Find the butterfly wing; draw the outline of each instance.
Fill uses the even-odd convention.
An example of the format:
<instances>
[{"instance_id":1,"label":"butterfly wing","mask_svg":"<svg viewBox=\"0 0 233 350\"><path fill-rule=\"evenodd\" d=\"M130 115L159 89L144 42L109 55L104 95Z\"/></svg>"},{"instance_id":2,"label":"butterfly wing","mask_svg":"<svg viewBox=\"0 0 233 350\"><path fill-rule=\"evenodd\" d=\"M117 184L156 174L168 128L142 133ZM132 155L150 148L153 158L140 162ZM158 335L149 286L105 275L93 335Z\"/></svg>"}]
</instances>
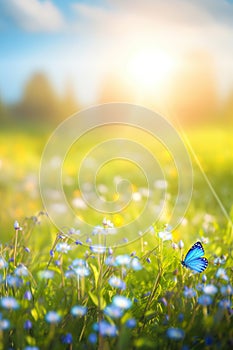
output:
<instances>
[{"instance_id":1,"label":"butterfly wing","mask_svg":"<svg viewBox=\"0 0 233 350\"><path fill-rule=\"evenodd\" d=\"M183 262L182 260L182 265L192 270L200 273L204 271L208 265L208 261L207 259L203 257L204 253L204 250L202 245L201 242L196 242L190 249L186 255L186 256Z\"/></svg>"},{"instance_id":2,"label":"butterfly wing","mask_svg":"<svg viewBox=\"0 0 233 350\"><path fill-rule=\"evenodd\" d=\"M208 260L204 257L199 258L201 257L197 258L193 260L187 264L186 262L185 265L185 266L190 269L199 273L203 272L207 267L208 265Z\"/></svg>"},{"instance_id":3,"label":"butterfly wing","mask_svg":"<svg viewBox=\"0 0 233 350\"><path fill-rule=\"evenodd\" d=\"M184 261L186 264L190 262L194 259L194 260L203 256L204 254L204 250L202 244L200 242L196 242L190 249L186 255Z\"/></svg>"}]
</instances>

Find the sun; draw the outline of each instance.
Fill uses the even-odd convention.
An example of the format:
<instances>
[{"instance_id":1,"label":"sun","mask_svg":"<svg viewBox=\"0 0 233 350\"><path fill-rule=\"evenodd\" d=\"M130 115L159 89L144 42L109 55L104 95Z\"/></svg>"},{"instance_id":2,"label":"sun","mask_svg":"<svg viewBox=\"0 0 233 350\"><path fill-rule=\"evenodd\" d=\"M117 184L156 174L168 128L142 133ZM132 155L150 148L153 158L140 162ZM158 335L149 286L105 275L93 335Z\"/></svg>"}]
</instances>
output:
<instances>
[{"instance_id":1,"label":"sun","mask_svg":"<svg viewBox=\"0 0 233 350\"><path fill-rule=\"evenodd\" d=\"M160 88L165 84L168 79L170 75L174 70L175 64L175 60L173 56L164 51L160 50L155 50L145 49L137 52L132 55L128 58L126 69L127 80L128 79L136 86L138 90L148 93L152 92Z\"/></svg>"}]
</instances>

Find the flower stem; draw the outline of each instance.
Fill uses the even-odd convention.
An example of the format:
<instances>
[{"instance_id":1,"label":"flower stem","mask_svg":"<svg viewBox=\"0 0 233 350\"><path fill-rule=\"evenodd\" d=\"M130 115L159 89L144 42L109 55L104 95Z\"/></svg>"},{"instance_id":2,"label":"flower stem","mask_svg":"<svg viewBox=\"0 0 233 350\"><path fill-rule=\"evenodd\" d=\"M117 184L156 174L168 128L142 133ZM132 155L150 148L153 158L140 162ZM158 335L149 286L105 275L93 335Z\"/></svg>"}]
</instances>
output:
<instances>
[{"instance_id":1,"label":"flower stem","mask_svg":"<svg viewBox=\"0 0 233 350\"><path fill-rule=\"evenodd\" d=\"M19 229L15 229L15 240L14 249L14 253L13 258L15 266L16 266L16 254L18 239L18 233Z\"/></svg>"}]
</instances>

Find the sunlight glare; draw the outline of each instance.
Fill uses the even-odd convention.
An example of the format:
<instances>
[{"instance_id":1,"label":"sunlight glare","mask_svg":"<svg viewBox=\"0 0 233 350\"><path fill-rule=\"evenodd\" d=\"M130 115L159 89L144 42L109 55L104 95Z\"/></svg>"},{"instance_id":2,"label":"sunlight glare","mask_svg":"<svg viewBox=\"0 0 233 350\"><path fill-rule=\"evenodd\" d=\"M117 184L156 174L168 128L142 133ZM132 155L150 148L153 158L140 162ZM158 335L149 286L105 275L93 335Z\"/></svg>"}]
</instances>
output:
<instances>
[{"instance_id":1,"label":"sunlight glare","mask_svg":"<svg viewBox=\"0 0 233 350\"><path fill-rule=\"evenodd\" d=\"M148 92L155 89L159 88L163 85L164 81L168 79L170 74L174 69L175 61L173 57L167 53L163 51L157 50L141 50L132 56L128 61L127 70L127 74L130 80L131 80L141 89L145 90Z\"/></svg>"}]
</instances>

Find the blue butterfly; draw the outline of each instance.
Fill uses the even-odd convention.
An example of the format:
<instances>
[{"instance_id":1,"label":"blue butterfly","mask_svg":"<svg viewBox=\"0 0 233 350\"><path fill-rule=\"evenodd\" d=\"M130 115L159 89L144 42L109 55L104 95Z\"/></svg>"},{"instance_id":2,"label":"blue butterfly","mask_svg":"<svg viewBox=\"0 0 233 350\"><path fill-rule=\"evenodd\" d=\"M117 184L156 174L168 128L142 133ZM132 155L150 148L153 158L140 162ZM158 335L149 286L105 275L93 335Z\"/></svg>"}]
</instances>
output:
<instances>
[{"instance_id":1,"label":"blue butterfly","mask_svg":"<svg viewBox=\"0 0 233 350\"><path fill-rule=\"evenodd\" d=\"M204 250L202 245L200 242L196 242L190 249L186 255L185 259L182 261L181 262L182 265L196 272L200 273L204 271L207 267L208 265L208 261L204 256L203 258L204 252Z\"/></svg>"}]
</instances>

